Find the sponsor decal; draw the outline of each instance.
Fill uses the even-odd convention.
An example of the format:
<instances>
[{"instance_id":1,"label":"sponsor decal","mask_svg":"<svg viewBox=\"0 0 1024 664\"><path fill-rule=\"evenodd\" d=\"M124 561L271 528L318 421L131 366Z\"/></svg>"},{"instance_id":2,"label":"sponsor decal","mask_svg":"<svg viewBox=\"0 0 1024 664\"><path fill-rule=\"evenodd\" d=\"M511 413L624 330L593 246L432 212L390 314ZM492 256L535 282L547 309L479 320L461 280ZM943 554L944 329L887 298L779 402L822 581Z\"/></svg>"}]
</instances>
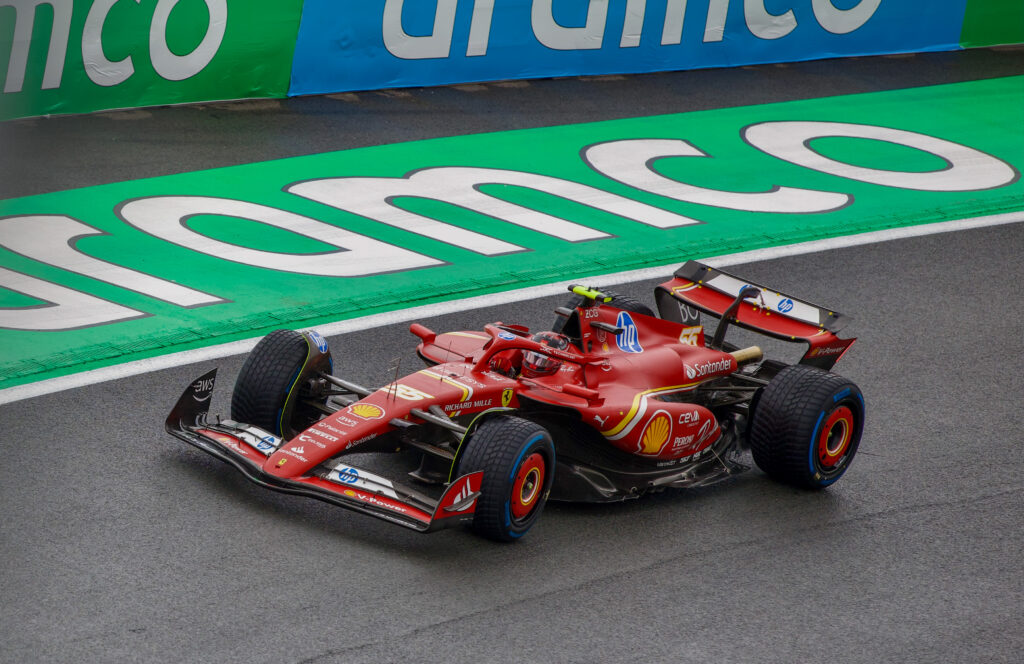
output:
<instances>
[{"instance_id":1,"label":"sponsor decal","mask_svg":"<svg viewBox=\"0 0 1024 664\"><path fill-rule=\"evenodd\" d=\"M681 413L678 417L678 423L680 424L689 425L698 423L700 418L700 412L696 410Z\"/></svg>"},{"instance_id":2,"label":"sponsor decal","mask_svg":"<svg viewBox=\"0 0 1024 664\"><path fill-rule=\"evenodd\" d=\"M687 378L691 380L710 374L731 370L732 366L732 360L728 359L720 359L722 360L707 361L691 365L684 362L684 370Z\"/></svg>"},{"instance_id":3,"label":"sponsor decal","mask_svg":"<svg viewBox=\"0 0 1024 664\"><path fill-rule=\"evenodd\" d=\"M628 353L643 353L643 348L640 343L637 328L630 314L626 312L620 312L617 317L616 326L622 328L622 333L616 335L616 343L619 349Z\"/></svg>"},{"instance_id":4,"label":"sponsor decal","mask_svg":"<svg viewBox=\"0 0 1024 664\"><path fill-rule=\"evenodd\" d=\"M398 495L393 488L393 483L389 480L365 470L359 469L346 465L342 461L329 474L327 479L338 483L356 487L397 499Z\"/></svg>"},{"instance_id":5,"label":"sponsor decal","mask_svg":"<svg viewBox=\"0 0 1024 664\"><path fill-rule=\"evenodd\" d=\"M322 449L326 449L327 445L325 443L315 439L309 436L304 433L299 435L298 440L304 443L311 443ZM292 448L298 451L299 451L299 448ZM311 429L309 433L314 433Z\"/></svg>"},{"instance_id":6,"label":"sponsor decal","mask_svg":"<svg viewBox=\"0 0 1024 664\"><path fill-rule=\"evenodd\" d=\"M339 440L337 437L314 428L308 431L313 435L325 439L331 442L336 442Z\"/></svg>"},{"instance_id":7,"label":"sponsor decal","mask_svg":"<svg viewBox=\"0 0 1024 664\"><path fill-rule=\"evenodd\" d=\"M385 412L382 408L373 404L359 403L348 407L348 411L362 419L371 420L383 419Z\"/></svg>"},{"instance_id":8,"label":"sponsor decal","mask_svg":"<svg viewBox=\"0 0 1024 664\"><path fill-rule=\"evenodd\" d=\"M717 431L717 427L714 420L709 419L704 422L697 434L696 446L703 443L713 436Z\"/></svg>"},{"instance_id":9,"label":"sponsor decal","mask_svg":"<svg viewBox=\"0 0 1024 664\"><path fill-rule=\"evenodd\" d=\"M599 311L597 307L590 307L583 310L585 319L595 319L599 318Z\"/></svg>"},{"instance_id":10,"label":"sponsor decal","mask_svg":"<svg viewBox=\"0 0 1024 664\"><path fill-rule=\"evenodd\" d=\"M268 456L280 446L284 441L260 429L253 427L244 427L238 431L237 436L241 441L254 448L265 456Z\"/></svg>"},{"instance_id":11,"label":"sponsor decal","mask_svg":"<svg viewBox=\"0 0 1024 664\"><path fill-rule=\"evenodd\" d=\"M451 505L447 509L447 511L456 513L460 512L464 512L472 508L475 503L475 499L469 502L464 506L457 509L452 509L452 506L456 505L468 499L472 493L470 479L467 477L459 492L452 497Z\"/></svg>"},{"instance_id":12,"label":"sponsor decal","mask_svg":"<svg viewBox=\"0 0 1024 664\"><path fill-rule=\"evenodd\" d=\"M503 390L501 399L502 407L508 407L512 400L514 395L514 391L510 388L506 388L508 389Z\"/></svg>"},{"instance_id":13,"label":"sponsor decal","mask_svg":"<svg viewBox=\"0 0 1024 664\"><path fill-rule=\"evenodd\" d=\"M347 489L342 493L347 496L369 504L405 514L409 511L403 506L397 503L377 497L371 494L351 489Z\"/></svg>"},{"instance_id":14,"label":"sponsor decal","mask_svg":"<svg viewBox=\"0 0 1024 664\"><path fill-rule=\"evenodd\" d=\"M350 448L357 445L375 438L379 435L376 433L372 433L350 442L346 445L346 449Z\"/></svg>"},{"instance_id":15,"label":"sponsor decal","mask_svg":"<svg viewBox=\"0 0 1024 664\"><path fill-rule=\"evenodd\" d=\"M701 319L701 314L699 310L693 307L677 301L678 308L680 313L680 322L685 325L691 326L700 325Z\"/></svg>"},{"instance_id":16,"label":"sponsor decal","mask_svg":"<svg viewBox=\"0 0 1024 664\"><path fill-rule=\"evenodd\" d=\"M355 440L350 443L346 446L345 445L346 449L351 447L360 443L366 443L367 441L371 441L377 438L377 433L369 433L363 437Z\"/></svg>"},{"instance_id":17,"label":"sponsor decal","mask_svg":"<svg viewBox=\"0 0 1024 664\"><path fill-rule=\"evenodd\" d=\"M688 327L684 327L681 331L679 338L681 343L693 346L698 346L701 333L702 333L702 326L692 326Z\"/></svg>"},{"instance_id":18,"label":"sponsor decal","mask_svg":"<svg viewBox=\"0 0 1024 664\"><path fill-rule=\"evenodd\" d=\"M212 395L212 390L215 382L213 378L197 380L192 386L194 400L201 403L209 400Z\"/></svg>"},{"instance_id":19,"label":"sponsor decal","mask_svg":"<svg viewBox=\"0 0 1024 664\"><path fill-rule=\"evenodd\" d=\"M353 484L359 481L359 470L351 467L344 467L336 470L337 474L337 481L350 484Z\"/></svg>"},{"instance_id":20,"label":"sponsor decal","mask_svg":"<svg viewBox=\"0 0 1024 664\"><path fill-rule=\"evenodd\" d=\"M213 438L223 445L232 449L241 454L246 454L246 450L240 445L236 439L230 436L216 432L208 431L200 431Z\"/></svg>"},{"instance_id":21,"label":"sponsor decal","mask_svg":"<svg viewBox=\"0 0 1024 664\"><path fill-rule=\"evenodd\" d=\"M512 341L516 339L516 336L508 332L502 331L497 334L497 337L501 339L506 340Z\"/></svg>"},{"instance_id":22,"label":"sponsor decal","mask_svg":"<svg viewBox=\"0 0 1024 664\"><path fill-rule=\"evenodd\" d=\"M641 437L640 444L638 450L640 454L654 455L658 454L663 448L671 436L672 426L671 419L667 412L663 411L658 411L651 419Z\"/></svg>"},{"instance_id":23,"label":"sponsor decal","mask_svg":"<svg viewBox=\"0 0 1024 664\"><path fill-rule=\"evenodd\" d=\"M400 398L404 400L415 401L419 401L433 399L433 396L415 388L399 383L395 383L383 389L387 394L393 398Z\"/></svg>"},{"instance_id":24,"label":"sponsor decal","mask_svg":"<svg viewBox=\"0 0 1024 664\"><path fill-rule=\"evenodd\" d=\"M355 427L359 424L357 421L342 414L334 414L331 418L334 423L348 427ZM324 429L342 435L348 435L347 432L337 428L327 421L320 421L315 425L320 429Z\"/></svg>"},{"instance_id":25,"label":"sponsor decal","mask_svg":"<svg viewBox=\"0 0 1024 664\"><path fill-rule=\"evenodd\" d=\"M493 404L493 399L482 399L471 402L463 402L445 405L442 409L446 412L475 409L480 408L489 407Z\"/></svg>"},{"instance_id":26,"label":"sponsor decal","mask_svg":"<svg viewBox=\"0 0 1024 664\"><path fill-rule=\"evenodd\" d=\"M815 348L810 352L809 356L814 357L834 355L840 355L846 350L847 346L841 346L837 347L823 347Z\"/></svg>"},{"instance_id":27,"label":"sponsor decal","mask_svg":"<svg viewBox=\"0 0 1024 664\"><path fill-rule=\"evenodd\" d=\"M777 307L778 311L782 313L786 313L790 311L794 308L794 303L792 299L788 298L784 298L778 302Z\"/></svg>"},{"instance_id":28,"label":"sponsor decal","mask_svg":"<svg viewBox=\"0 0 1024 664\"><path fill-rule=\"evenodd\" d=\"M678 453L693 443L695 438L695 435L686 435L688 436L675 437L671 446L672 453Z\"/></svg>"},{"instance_id":29,"label":"sponsor decal","mask_svg":"<svg viewBox=\"0 0 1024 664\"><path fill-rule=\"evenodd\" d=\"M304 452L304 447L297 447L292 449L284 448L279 451L282 453L288 455L297 459L307 464L308 459L302 455ZM278 465L284 465L280 461Z\"/></svg>"},{"instance_id":30,"label":"sponsor decal","mask_svg":"<svg viewBox=\"0 0 1024 664\"><path fill-rule=\"evenodd\" d=\"M316 331L312 330L307 333L316 346L320 353L326 353L328 350L328 344L325 338Z\"/></svg>"},{"instance_id":31,"label":"sponsor decal","mask_svg":"<svg viewBox=\"0 0 1024 664\"><path fill-rule=\"evenodd\" d=\"M603 418L595 414L593 418L595 422L599 423L602 428L605 426L607 421L610 416L606 416Z\"/></svg>"}]
</instances>

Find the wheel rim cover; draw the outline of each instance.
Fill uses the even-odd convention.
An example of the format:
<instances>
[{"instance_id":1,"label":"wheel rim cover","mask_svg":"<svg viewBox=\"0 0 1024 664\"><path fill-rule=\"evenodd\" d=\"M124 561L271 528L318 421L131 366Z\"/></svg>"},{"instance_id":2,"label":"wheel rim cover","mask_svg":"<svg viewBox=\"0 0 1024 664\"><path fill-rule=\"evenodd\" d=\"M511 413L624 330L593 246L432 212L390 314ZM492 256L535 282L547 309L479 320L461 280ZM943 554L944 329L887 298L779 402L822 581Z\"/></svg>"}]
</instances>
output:
<instances>
[{"instance_id":1,"label":"wheel rim cover","mask_svg":"<svg viewBox=\"0 0 1024 664\"><path fill-rule=\"evenodd\" d=\"M514 480L511 495L511 507L512 515L517 519L522 519L528 516L539 501L544 482L545 472L545 464L544 457L538 452L534 452L520 465Z\"/></svg>"},{"instance_id":2,"label":"wheel rim cover","mask_svg":"<svg viewBox=\"0 0 1024 664\"><path fill-rule=\"evenodd\" d=\"M841 406L831 412L822 429L817 445L818 459L823 468L832 469L841 463L848 450L853 436L854 426L854 414L848 406Z\"/></svg>"}]
</instances>

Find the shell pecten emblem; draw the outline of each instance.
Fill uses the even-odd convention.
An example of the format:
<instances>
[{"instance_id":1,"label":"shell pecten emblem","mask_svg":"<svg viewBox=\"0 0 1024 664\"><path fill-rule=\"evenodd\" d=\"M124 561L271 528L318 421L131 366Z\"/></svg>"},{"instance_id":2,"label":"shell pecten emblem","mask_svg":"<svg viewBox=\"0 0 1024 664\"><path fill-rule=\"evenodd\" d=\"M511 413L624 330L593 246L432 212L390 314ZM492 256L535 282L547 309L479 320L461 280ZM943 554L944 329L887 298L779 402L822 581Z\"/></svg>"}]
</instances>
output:
<instances>
[{"instance_id":1,"label":"shell pecten emblem","mask_svg":"<svg viewBox=\"0 0 1024 664\"><path fill-rule=\"evenodd\" d=\"M382 419L385 413L383 409L376 405L359 403L361 404L355 404L349 407L349 411L353 414L364 419Z\"/></svg>"},{"instance_id":2,"label":"shell pecten emblem","mask_svg":"<svg viewBox=\"0 0 1024 664\"><path fill-rule=\"evenodd\" d=\"M642 454L655 455L659 453L668 441L670 437L672 426L671 419L665 411L658 411L651 419L648 424L642 435L638 451Z\"/></svg>"}]
</instances>

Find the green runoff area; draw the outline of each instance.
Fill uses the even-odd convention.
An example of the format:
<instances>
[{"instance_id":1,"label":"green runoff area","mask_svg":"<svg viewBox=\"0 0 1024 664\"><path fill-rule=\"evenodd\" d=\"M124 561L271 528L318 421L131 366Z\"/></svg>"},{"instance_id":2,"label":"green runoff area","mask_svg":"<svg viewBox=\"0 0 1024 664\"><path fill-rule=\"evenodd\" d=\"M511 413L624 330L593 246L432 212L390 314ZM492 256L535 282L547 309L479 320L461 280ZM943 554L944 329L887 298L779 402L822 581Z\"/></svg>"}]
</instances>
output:
<instances>
[{"instance_id":1,"label":"green runoff area","mask_svg":"<svg viewBox=\"0 0 1024 664\"><path fill-rule=\"evenodd\" d=\"M313 155L0 201L0 389L139 359L254 337L281 327L302 328L425 304L660 265L682 264L685 260L871 231L1024 210L1024 122L1024 76L905 90L420 141ZM940 154L879 138L825 135L802 142L791 137L772 153L755 129L763 123L846 123L908 133L975 150L995 166L989 182L984 174L951 186L944 173L961 171ZM807 190L795 200L845 197L845 203L820 212L753 211L706 204L720 192L770 192L775 186ZM622 171L585 149L617 141L685 142L704 155L668 156L625 170L633 144L624 144ZM69 329L40 329L33 317L61 305L73 310L70 294L126 312L120 319ZM401 178L433 173L445 181L446 169L475 169L481 184L441 201L424 197L431 187L403 188ZM287 190L293 184L335 178L363 178L332 204ZM147 279L207 296L201 306L155 297L141 284ZM508 182L493 174L529 174L525 182L558 182L584 193L567 197ZM328 277L324 271L374 272L373 245L399 255L388 273ZM688 223L660 227L608 210L645 210ZM574 241L557 236L553 225L524 226L532 211L590 238ZM372 188L396 193L353 213L345 201ZM799 163L800 155L854 168L844 176ZM669 183L659 194L633 185L646 167L649 182ZM705 203L669 197L674 182ZM493 216L457 202L495 202ZM86 230L67 240L53 230L58 225ZM944 191L907 185L944 181ZM848 175L883 172L877 183ZM459 229L473 232L474 241L458 243ZM450 232L429 232L430 222L442 222ZM368 237L370 249L355 248ZM345 262L360 257L359 268Z\"/></svg>"}]
</instances>

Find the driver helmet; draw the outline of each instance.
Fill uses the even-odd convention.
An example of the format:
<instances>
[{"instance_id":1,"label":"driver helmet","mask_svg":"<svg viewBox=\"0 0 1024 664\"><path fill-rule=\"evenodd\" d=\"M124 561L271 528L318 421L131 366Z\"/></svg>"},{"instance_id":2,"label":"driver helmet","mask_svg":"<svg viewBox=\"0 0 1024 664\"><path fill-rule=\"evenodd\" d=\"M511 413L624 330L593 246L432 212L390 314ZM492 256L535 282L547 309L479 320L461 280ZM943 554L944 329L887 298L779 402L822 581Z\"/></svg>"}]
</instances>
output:
<instances>
[{"instance_id":1,"label":"driver helmet","mask_svg":"<svg viewBox=\"0 0 1024 664\"><path fill-rule=\"evenodd\" d=\"M551 375L555 373L561 365L561 361L541 354L535 351L528 351L523 355L522 370L522 375L526 377L535 377ZM565 335L549 331L543 331L535 334L532 339L537 342L553 348L563 350L569 347L569 339Z\"/></svg>"}]
</instances>

